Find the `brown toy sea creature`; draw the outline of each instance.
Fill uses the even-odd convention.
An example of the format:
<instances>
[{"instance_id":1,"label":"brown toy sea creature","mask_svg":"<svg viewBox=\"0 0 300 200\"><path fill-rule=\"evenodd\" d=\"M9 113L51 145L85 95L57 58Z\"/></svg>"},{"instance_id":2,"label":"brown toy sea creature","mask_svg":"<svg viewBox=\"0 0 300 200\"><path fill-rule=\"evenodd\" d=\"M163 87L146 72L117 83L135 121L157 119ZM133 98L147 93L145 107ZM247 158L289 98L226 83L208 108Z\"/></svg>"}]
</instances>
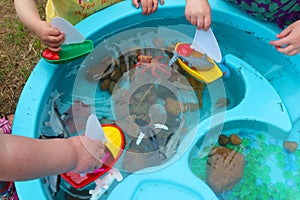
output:
<instances>
[{"instance_id":1,"label":"brown toy sea creature","mask_svg":"<svg viewBox=\"0 0 300 200\"><path fill-rule=\"evenodd\" d=\"M242 179L244 171L245 159L243 155L231 149L224 147L219 146L213 148L210 152L208 156L207 165L207 177L206 181L210 187L214 190L215 193L219 194L226 191L230 190Z\"/></svg>"}]
</instances>

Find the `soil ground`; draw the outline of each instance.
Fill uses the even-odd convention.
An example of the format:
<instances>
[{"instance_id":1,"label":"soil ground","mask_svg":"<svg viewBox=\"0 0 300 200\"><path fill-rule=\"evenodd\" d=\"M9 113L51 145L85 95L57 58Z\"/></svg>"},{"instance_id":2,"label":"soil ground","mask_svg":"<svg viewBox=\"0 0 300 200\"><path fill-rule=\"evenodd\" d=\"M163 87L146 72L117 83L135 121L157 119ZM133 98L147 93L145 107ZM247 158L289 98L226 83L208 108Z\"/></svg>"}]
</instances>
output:
<instances>
[{"instance_id":1,"label":"soil ground","mask_svg":"<svg viewBox=\"0 0 300 200\"><path fill-rule=\"evenodd\" d=\"M39 54L44 47L36 36L27 29L18 18L14 6L14 0L2 0L0 3L0 41L0 117L13 113L14 113L22 90L27 80L35 66L40 59ZM36 4L38 5L41 17L44 18L44 8L46 0L41 0Z\"/></svg>"}]
</instances>

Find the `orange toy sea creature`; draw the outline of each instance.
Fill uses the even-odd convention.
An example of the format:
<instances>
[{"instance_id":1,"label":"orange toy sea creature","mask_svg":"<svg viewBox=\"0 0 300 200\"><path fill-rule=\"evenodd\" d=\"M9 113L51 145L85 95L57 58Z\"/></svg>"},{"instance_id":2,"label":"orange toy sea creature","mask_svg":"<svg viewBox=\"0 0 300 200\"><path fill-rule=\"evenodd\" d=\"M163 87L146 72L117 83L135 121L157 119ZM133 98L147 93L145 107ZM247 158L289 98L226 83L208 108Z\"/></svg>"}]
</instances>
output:
<instances>
[{"instance_id":1,"label":"orange toy sea creature","mask_svg":"<svg viewBox=\"0 0 300 200\"><path fill-rule=\"evenodd\" d=\"M161 72L166 75L169 76L171 76L171 71L168 69L171 67L167 66L169 65L160 61L165 57L163 56L158 56L154 58L153 59L151 55L139 55L138 57L138 61L133 67L133 68L138 67L143 67L142 72L143 76L147 71L151 71L151 75L155 77L160 78L161 76L157 71Z\"/></svg>"}]
</instances>

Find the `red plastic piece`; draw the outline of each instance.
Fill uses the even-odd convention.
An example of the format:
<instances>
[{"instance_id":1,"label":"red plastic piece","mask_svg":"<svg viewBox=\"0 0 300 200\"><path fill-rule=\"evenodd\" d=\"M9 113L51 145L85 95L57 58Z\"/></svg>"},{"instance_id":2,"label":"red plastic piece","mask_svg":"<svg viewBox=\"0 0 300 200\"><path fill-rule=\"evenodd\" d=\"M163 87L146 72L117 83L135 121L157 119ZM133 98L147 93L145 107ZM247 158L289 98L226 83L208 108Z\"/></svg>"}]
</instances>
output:
<instances>
[{"instance_id":1,"label":"red plastic piece","mask_svg":"<svg viewBox=\"0 0 300 200\"><path fill-rule=\"evenodd\" d=\"M51 60L59 60L60 58L58 52L54 52L47 48L42 52L42 56L46 59Z\"/></svg>"},{"instance_id":2,"label":"red plastic piece","mask_svg":"<svg viewBox=\"0 0 300 200\"><path fill-rule=\"evenodd\" d=\"M185 56L189 56L193 50L193 49L190 48L190 44L184 43L179 45L178 46L176 50L177 51L179 55Z\"/></svg>"}]
</instances>

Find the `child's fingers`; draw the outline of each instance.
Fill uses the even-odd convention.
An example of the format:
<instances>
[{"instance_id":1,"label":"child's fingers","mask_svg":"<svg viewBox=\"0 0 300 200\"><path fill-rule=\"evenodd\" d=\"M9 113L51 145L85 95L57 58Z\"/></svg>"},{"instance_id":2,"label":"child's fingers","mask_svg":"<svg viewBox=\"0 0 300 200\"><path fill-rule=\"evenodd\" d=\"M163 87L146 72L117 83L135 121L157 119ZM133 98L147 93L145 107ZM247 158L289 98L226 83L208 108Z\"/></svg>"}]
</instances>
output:
<instances>
[{"instance_id":1,"label":"child's fingers","mask_svg":"<svg viewBox=\"0 0 300 200\"><path fill-rule=\"evenodd\" d=\"M160 3L162 6L164 4L164 0L161 0Z\"/></svg>"},{"instance_id":2,"label":"child's fingers","mask_svg":"<svg viewBox=\"0 0 300 200\"><path fill-rule=\"evenodd\" d=\"M277 51L287 55L294 55L295 52L297 52L297 48L296 50L295 47L292 45L288 45L284 47L276 47Z\"/></svg>"},{"instance_id":3,"label":"child's fingers","mask_svg":"<svg viewBox=\"0 0 300 200\"><path fill-rule=\"evenodd\" d=\"M286 54L290 56L296 55L300 53L300 49L296 49L292 50L289 54Z\"/></svg>"},{"instance_id":4,"label":"child's fingers","mask_svg":"<svg viewBox=\"0 0 300 200\"><path fill-rule=\"evenodd\" d=\"M139 8L139 1L137 0L132 0L132 5L133 3L134 7Z\"/></svg>"},{"instance_id":5,"label":"child's fingers","mask_svg":"<svg viewBox=\"0 0 300 200\"><path fill-rule=\"evenodd\" d=\"M282 38L287 36L288 35L289 35L293 28L292 29L292 25L289 26L281 32L275 36L278 38Z\"/></svg>"},{"instance_id":6,"label":"child's fingers","mask_svg":"<svg viewBox=\"0 0 300 200\"><path fill-rule=\"evenodd\" d=\"M211 24L211 17L205 17L204 21L204 25L203 29L206 30L208 30Z\"/></svg>"},{"instance_id":7,"label":"child's fingers","mask_svg":"<svg viewBox=\"0 0 300 200\"><path fill-rule=\"evenodd\" d=\"M270 41L270 45L278 47L283 47L287 45L288 43L288 42L287 38L281 38L283 39L275 40Z\"/></svg>"},{"instance_id":8,"label":"child's fingers","mask_svg":"<svg viewBox=\"0 0 300 200\"><path fill-rule=\"evenodd\" d=\"M49 35L54 36L58 36L62 33L56 28L51 27L48 32Z\"/></svg>"},{"instance_id":9,"label":"child's fingers","mask_svg":"<svg viewBox=\"0 0 300 200\"><path fill-rule=\"evenodd\" d=\"M152 8L152 12L151 10L152 13L156 11L158 7L158 0L154 0L153 3Z\"/></svg>"},{"instance_id":10,"label":"child's fingers","mask_svg":"<svg viewBox=\"0 0 300 200\"><path fill-rule=\"evenodd\" d=\"M65 37L65 35L63 34L58 35L60 36L49 36L47 42L46 40L46 45L50 47L55 48L61 46L64 41Z\"/></svg>"},{"instance_id":11,"label":"child's fingers","mask_svg":"<svg viewBox=\"0 0 300 200\"><path fill-rule=\"evenodd\" d=\"M147 7L146 11L147 9L146 13L147 15L151 14L153 6L153 1L152 0L148 0L147 3Z\"/></svg>"},{"instance_id":12,"label":"child's fingers","mask_svg":"<svg viewBox=\"0 0 300 200\"><path fill-rule=\"evenodd\" d=\"M197 20L197 22L196 26L197 24L197 29L203 29L204 25L204 21L203 17L198 17Z\"/></svg>"},{"instance_id":13,"label":"child's fingers","mask_svg":"<svg viewBox=\"0 0 300 200\"><path fill-rule=\"evenodd\" d=\"M197 22L198 24L197 19L197 18L192 16L190 17L188 17L188 19L192 25L196 25L197 27Z\"/></svg>"},{"instance_id":14,"label":"child's fingers","mask_svg":"<svg viewBox=\"0 0 300 200\"><path fill-rule=\"evenodd\" d=\"M61 50L61 47L60 47L62 44L64 40L64 34L63 37L60 39L53 37L55 38L50 38L48 42L44 42L47 47L48 45L48 49L49 49L54 52L57 52Z\"/></svg>"},{"instance_id":15,"label":"child's fingers","mask_svg":"<svg viewBox=\"0 0 300 200\"><path fill-rule=\"evenodd\" d=\"M53 48L55 47L49 47L48 45L48 49L53 52L57 52L61 50L61 48L59 47Z\"/></svg>"},{"instance_id":16,"label":"child's fingers","mask_svg":"<svg viewBox=\"0 0 300 200\"><path fill-rule=\"evenodd\" d=\"M140 3L141 1L142 13L143 14L147 14L148 12L148 1L146 0L141 0Z\"/></svg>"}]
</instances>

